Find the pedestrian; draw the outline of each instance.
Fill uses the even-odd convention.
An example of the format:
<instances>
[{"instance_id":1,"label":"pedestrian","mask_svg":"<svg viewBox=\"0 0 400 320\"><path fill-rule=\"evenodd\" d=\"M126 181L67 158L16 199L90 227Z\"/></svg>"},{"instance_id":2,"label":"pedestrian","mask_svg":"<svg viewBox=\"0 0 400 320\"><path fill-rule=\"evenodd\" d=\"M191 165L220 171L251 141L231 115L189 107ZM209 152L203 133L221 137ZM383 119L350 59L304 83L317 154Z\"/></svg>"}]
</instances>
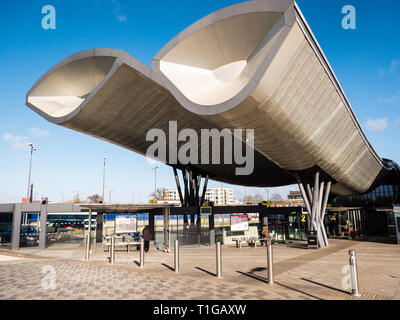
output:
<instances>
[{"instance_id":1,"label":"pedestrian","mask_svg":"<svg viewBox=\"0 0 400 320\"><path fill-rule=\"evenodd\" d=\"M144 249L146 253L149 251L149 247L151 239L151 234L149 226L145 226L145 227L142 232L142 237L144 241Z\"/></svg>"},{"instance_id":2,"label":"pedestrian","mask_svg":"<svg viewBox=\"0 0 400 320\"><path fill-rule=\"evenodd\" d=\"M333 238L334 236L335 238L336 234L337 221L335 216L332 216L329 223L329 228L330 234Z\"/></svg>"},{"instance_id":3,"label":"pedestrian","mask_svg":"<svg viewBox=\"0 0 400 320\"><path fill-rule=\"evenodd\" d=\"M266 239L269 238L269 233L268 226L264 226L262 230L261 239L263 240L260 240L262 246L263 245L266 243Z\"/></svg>"}]
</instances>

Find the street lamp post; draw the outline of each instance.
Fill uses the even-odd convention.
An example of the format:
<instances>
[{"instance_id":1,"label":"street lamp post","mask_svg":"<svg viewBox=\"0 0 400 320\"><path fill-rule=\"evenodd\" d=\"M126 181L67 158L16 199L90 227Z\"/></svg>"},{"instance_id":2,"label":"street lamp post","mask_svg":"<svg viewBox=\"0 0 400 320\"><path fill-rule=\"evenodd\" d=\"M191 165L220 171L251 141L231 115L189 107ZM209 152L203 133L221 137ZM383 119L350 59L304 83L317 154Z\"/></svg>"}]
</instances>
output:
<instances>
[{"instance_id":1,"label":"street lamp post","mask_svg":"<svg viewBox=\"0 0 400 320\"><path fill-rule=\"evenodd\" d=\"M103 187L102 198L104 204L105 201L105 175L106 161L106 157L104 155L103 159L104 161L103 170Z\"/></svg>"},{"instance_id":2,"label":"street lamp post","mask_svg":"<svg viewBox=\"0 0 400 320\"><path fill-rule=\"evenodd\" d=\"M157 169L159 169L159 166L157 166L151 169L154 170L155 174L155 187L154 192L155 198L155 202L157 202Z\"/></svg>"},{"instance_id":3,"label":"street lamp post","mask_svg":"<svg viewBox=\"0 0 400 320\"><path fill-rule=\"evenodd\" d=\"M38 149L34 147L32 143L29 143L28 145L30 148L30 164L29 169L28 182L27 197L27 201L29 201L30 197L30 193L31 175L32 165L33 151L35 151Z\"/></svg>"}]
</instances>

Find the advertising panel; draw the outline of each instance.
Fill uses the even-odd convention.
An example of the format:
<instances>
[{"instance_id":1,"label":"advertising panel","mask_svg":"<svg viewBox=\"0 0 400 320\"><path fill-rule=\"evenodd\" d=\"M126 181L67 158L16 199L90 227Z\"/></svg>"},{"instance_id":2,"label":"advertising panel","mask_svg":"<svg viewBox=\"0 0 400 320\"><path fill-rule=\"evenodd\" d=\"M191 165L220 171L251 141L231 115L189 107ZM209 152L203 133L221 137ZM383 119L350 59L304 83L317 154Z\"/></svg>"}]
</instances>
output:
<instances>
[{"instance_id":1,"label":"advertising panel","mask_svg":"<svg viewBox=\"0 0 400 320\"><path fill-rule=\"evenodd\" d=\"M231 215L231 231L248 231L249 229L249 220L247 215Z\"/></svg>"},{"instance_id":2,"label":"advertising panel","mask_svg":"<svg viewBox=\"0 0 400 320\"><path fill-rule=\"evenodd\" d=\"M125 215L123 216L116 216L115 221L115 234L119 234L132 233L137 232L137 216L135 215Z\"/></svg>"}]
</instances>

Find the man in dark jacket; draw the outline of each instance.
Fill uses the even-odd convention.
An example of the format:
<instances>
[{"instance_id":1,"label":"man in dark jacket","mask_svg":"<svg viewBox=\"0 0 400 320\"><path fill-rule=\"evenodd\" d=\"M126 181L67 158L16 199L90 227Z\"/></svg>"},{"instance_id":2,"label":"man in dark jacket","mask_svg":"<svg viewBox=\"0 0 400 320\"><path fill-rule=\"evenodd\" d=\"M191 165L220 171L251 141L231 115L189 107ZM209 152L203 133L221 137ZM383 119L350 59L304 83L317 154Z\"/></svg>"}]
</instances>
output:
<instances>
[{"instance_id":1,"label":"man in dark jacket","mask_svg":"<svg viewBox=\"0 0 400 320\"><path fill-rule=\"evenodd\" d=\"M142 237L144 240L144 248L145 252L148 252L149 250L149 246L151 239L151 234L149 226L147 226L143 229L142 233Z\"/></svg>"}]
</instances>

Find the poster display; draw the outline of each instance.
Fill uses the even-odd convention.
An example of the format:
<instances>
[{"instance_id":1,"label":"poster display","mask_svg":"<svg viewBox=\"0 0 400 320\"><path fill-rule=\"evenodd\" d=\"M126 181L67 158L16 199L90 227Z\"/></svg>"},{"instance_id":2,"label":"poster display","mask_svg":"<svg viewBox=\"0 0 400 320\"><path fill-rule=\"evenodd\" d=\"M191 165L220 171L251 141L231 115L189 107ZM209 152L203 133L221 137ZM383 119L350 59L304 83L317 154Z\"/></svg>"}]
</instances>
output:
<instances>
[{"instance_id":1,"label":"poster display","mask_svg":"<svg viewBox=\"0 0 400 320\"><path fill-rule=\"evenodd\" d=\"M231 215L231 230L232 232L237 231L248 231L249 229L249 220L247 215Z\"/></svg>"},{"instance_id":2,"label":"poster display","mask_svg":"<svg viewBox=\"0 0 400 320\"><path fill-rule=\"evenodd\" d=\"M115 234L119 234L132 233L137 232L137 216L135 215L125 215L123 216L116 216L115 221Z\"/></svg>"}]
</instances>

